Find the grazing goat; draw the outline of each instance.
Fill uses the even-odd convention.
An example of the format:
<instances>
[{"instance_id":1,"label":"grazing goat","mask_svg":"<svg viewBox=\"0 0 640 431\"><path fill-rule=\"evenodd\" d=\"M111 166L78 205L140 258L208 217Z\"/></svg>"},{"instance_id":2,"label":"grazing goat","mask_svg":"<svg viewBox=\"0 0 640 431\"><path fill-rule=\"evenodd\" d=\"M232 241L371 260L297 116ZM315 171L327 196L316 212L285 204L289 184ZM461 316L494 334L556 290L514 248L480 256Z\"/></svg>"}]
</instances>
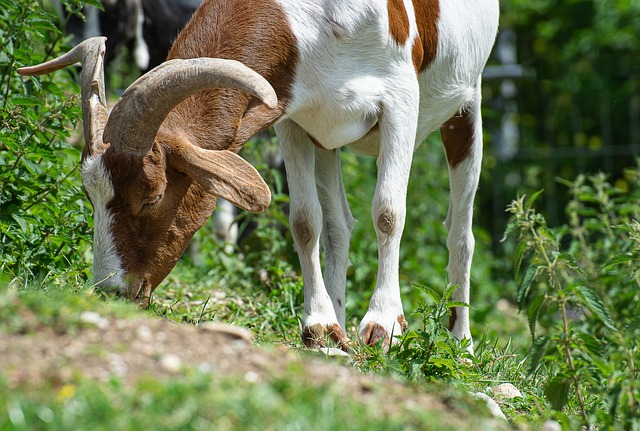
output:
<instances>
[{"instance_id":1,"label":"grazing goat","mask_svg":"<svg viewBox=\"0 0 640 431\"><path fill-rule=\"evenodd\" d=\"M474 244L472 225L473 200L478 183L482 152L482 133L480 113L480 76L495 39L498 22L498 0L205 0L173 44L167 61L132 84L107 117L102 79L103 40L91 38L57 60L19 71L23 74L47 73L84 58L82 93L86 145L82 157L83 185L94 208L94 278L99 284L117 286L124 295L144 302L173 267L196 230L209 218L218 195L249 211L263 211L270 203L270 191L255 169L235 154L256 131L275 125L287 171L291 199L290 223L304 278L304 344L322 345L328 337L345 349L350 344L345 331L345 281L352 219L341 178L339 148L346 146L377 157L378 176L371 209L378 241L378 282L360 326L360 337L370 345L406 329L399 287L399 247L405 219L407 183L414 149L429 133L440 128L448 161L451 198L447 218L450 282L458 285L453 299L469 303L469 276ZM458 339L471 338L467 307L454 307L449 326ZM319 257L321 241L325 252L324 279Z\"/></svg>"}]
</instances>

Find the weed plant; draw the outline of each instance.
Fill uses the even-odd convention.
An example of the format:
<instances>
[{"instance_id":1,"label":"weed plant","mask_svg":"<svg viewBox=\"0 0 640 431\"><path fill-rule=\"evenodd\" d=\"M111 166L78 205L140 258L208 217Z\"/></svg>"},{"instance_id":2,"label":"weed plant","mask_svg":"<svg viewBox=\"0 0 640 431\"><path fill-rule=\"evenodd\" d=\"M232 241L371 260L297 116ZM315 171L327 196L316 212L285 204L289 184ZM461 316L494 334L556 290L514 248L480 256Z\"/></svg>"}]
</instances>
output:
<instances>
[{"instance_id":1,"label":"weed plant","mask_svg":"<svg viewBox=\"0 0 640 431\"><path fill-rule=\"evenodd\" d=\"M0 273L8 274L22 286L43 279L65 267L64 280L87 280L87 251L91 225L90 212L82 192L79 168L80 150L67 143L81 116L78 97L78 88L73 79L73 71L26 79L19 76L16 71L18 67L40 63L67 50L67 39L55 24L55 17L44 10L42 1L1 0L0 5L0 254ZM71 15L79 15L83 3L98 4L94 1L64 0L63 4ZM53 280L64 283L58 273Z\"/></svg>"},{"instance_id":2,"label":"weed plant","mask_svg":"<svg viewBox=\"0 0 640 431\"><path fill-rule=\"evenodd\" d=\"M529 363L529 375L544 382L544 394L560 420L569 424L568 414L577 413L584 424L611 429L640 429L639 409L640 385L638 378L640 359L639 344L640 332L640 171L637 167L626 171L626 186L623 190L610 184L605 174L580 176L574 181L558 180L568 188L572 197L566 208L569 223L555 228L548 227L544 216L536 211L534 204L540 193L517 199L507 209L512 215L506 234L516 234L518 242L515 266L520 280L517 292L518 305L527 313L533 343Z\"/></svg>"}]
</instances>

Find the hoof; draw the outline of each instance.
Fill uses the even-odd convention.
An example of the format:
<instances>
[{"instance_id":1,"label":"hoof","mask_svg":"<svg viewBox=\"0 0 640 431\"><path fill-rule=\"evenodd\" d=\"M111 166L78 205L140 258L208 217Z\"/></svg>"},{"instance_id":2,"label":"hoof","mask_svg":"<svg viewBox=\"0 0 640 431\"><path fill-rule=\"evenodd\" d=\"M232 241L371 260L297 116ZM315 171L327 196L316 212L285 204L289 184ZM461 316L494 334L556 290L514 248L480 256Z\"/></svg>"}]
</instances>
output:
<instances>
[{"instance_id":1,"label":"hoof","mask_svg":"<svg viewBox=\"0 0 640 431\"><path fill-rule=\"evenodd\" d=\"M383 345L389 347L391 333L381 325L375 322L369 322L361 331L361 336L363 343L370 346L374 346L382 340ZM403 315L397 316L396 322L392 326L393 335L400 335L407 329L407 323Z\"/></svg>"},{"instance_id":2,"label":"hoof","mask_svg":"<svg viewBox=\"0 0 640 431\"><path fill-rule=\"evenodd\" d=\"M321 324L315 324L303 329L302 338L304 345L308 348L319 348L326 347L327 339L331 340L339 346L341 350L348 352L351 348L352 343L345 334L338 324L323 325Z\"/></svg>"}]
</instances>

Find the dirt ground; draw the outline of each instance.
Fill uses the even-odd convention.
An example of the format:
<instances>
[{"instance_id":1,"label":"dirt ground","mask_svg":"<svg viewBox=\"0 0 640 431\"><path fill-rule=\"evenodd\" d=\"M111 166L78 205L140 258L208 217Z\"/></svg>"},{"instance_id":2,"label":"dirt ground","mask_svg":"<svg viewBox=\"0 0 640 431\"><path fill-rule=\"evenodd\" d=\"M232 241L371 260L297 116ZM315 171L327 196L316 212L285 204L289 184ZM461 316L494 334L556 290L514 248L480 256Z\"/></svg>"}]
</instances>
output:
<instances>
[{"instance_id":1,"label":"dirt ground","mask_svg":"<svg viewBox=\"0 0 640 431\"><path fill-rule=\"evenodd\" d=\"M313 385L335 384L349 393L353 399L367 403L375 403L383 409L397 410L399 405L409 409L451 411L455 410L432 394L390 378L363 374L320 353L302 355L284 347L260 348L252 344L252 334L248 330L227 325L211 324L196 327L164 320L143 317L130 319L105 318L93 312L84 312L80 319L81 324L62 327L46 327L41 324L22 333L0 333L0 369L10 387L31 387L47 382L60 386L79 377L105 381L115 376L130 384L143 376L159 379L179 375L187 369L196 369L222 377L238 373L250 382L268 381L273 378L284 375L293 363L304 368L294 377ZM464 419L458 413L450 415L452 423L459 423L464 430ZM30 321L30 315L20 316L26 321Z\"/></svg>"}]
</instances>

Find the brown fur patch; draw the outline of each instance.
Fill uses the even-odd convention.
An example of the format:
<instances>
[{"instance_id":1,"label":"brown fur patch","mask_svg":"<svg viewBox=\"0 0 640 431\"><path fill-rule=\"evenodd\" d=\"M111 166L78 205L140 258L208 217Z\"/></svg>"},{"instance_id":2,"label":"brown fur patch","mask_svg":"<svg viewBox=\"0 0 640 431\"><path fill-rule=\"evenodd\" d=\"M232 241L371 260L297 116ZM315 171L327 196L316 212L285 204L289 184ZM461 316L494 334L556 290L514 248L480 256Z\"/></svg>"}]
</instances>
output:
<instances>
[{"instance_id":1,"label":"brown fur patch","mask_svg":"<svg viewBox=\"0 0 640 431\"><path fill-rule=\"evenodd\" d=\"M397 321L399 324L402 332L403 334L406 330L408 326L408 325L404 316L405 315L400 315L397 317Z\"/></svg>"},{"instance_id":2,"label":"brown fur patch","mask_svg":"<svg viewBox=\"0 0 640 431\"><path fill-rule=\"evenodd\" d=\"M452 169L467 158L470 154L473 143L474 134L472 117L470 111L463 111L456 114L441 126L441 134L449 165Z\"/></svg>"},{"instance_id":3,"label":"brown fur patch","mask_svg":"<svg viewBox=\"0 0 640 431\"><path fill-rule=\"evenodd\" d=\"M305 246L311 241L312 237L311 231L309 227L308 222L304 220L299 219L294 221L292 228L294 234L300 245Z\"/></svg>"},{"instance_id":4,"label":"brown fur patch","mask_svg":"<svg viewBox=\"0 0 640 431\"><path fill-rule=\"evenodd\" d=\"M438 29L437 24L440 13L439 0L412 0L418 29L418 38L414 41L413 54L414 65L419 72L425 70L434 59L436 55L438 42ZM415 46L420 44L420 48Z\"/></svg>"},{"instance_id":5,"label":"brown fur patch","mask_svg":"<svg viewBox=\"0 0 640 431\"><path fill-rule=\"evenodd\" d=\"M419 73L421 68L424 56L424 48L421 41L419 36L414 39L412 50L412 60L416 73Z\"/></svg>"},{"instance_id":6,"label":"brown fur patch","mask_svg":"<svg viewBox=\"0 0 640 431\"><path fill-rule=\"evenodd\" d=\"M218 89L205 91L193 96L173 110L178 114L175 123L171 117L165 121L188 130L205 148L238 151L255 133L272 125L282 114L290 98L294 72L298 59L296 40L280 5L272 0L229 0L225 1L205 0L182 32L177 36L168 58L185 58L206 57L235 59L262 75L271 83L278 97L278 107L272 111L250 96L237 90Z\"/></svg>"},{"instance_id":7,"label":"brown fur patch","mask_svg":"<svg viewBox=\"0 0 640 431\"><path fill-rule=\"evenodd\" d=\"M404 44L409 36L409 19L402 0L388 0L388 8L389 32L396 42L400 44Z\"/></svg>"},{"instance_id":8,"label":"brown fur patch","mask_svg":"<svg viewBox=\"0 0 640 431\"><path fill-rule=\"evenodd\" d=\"M388 209L384 209L378 217L377 221L377 225L381 232L390 235L395 229L395 217L392 211Z\"/></svg>"}]
</instances>

